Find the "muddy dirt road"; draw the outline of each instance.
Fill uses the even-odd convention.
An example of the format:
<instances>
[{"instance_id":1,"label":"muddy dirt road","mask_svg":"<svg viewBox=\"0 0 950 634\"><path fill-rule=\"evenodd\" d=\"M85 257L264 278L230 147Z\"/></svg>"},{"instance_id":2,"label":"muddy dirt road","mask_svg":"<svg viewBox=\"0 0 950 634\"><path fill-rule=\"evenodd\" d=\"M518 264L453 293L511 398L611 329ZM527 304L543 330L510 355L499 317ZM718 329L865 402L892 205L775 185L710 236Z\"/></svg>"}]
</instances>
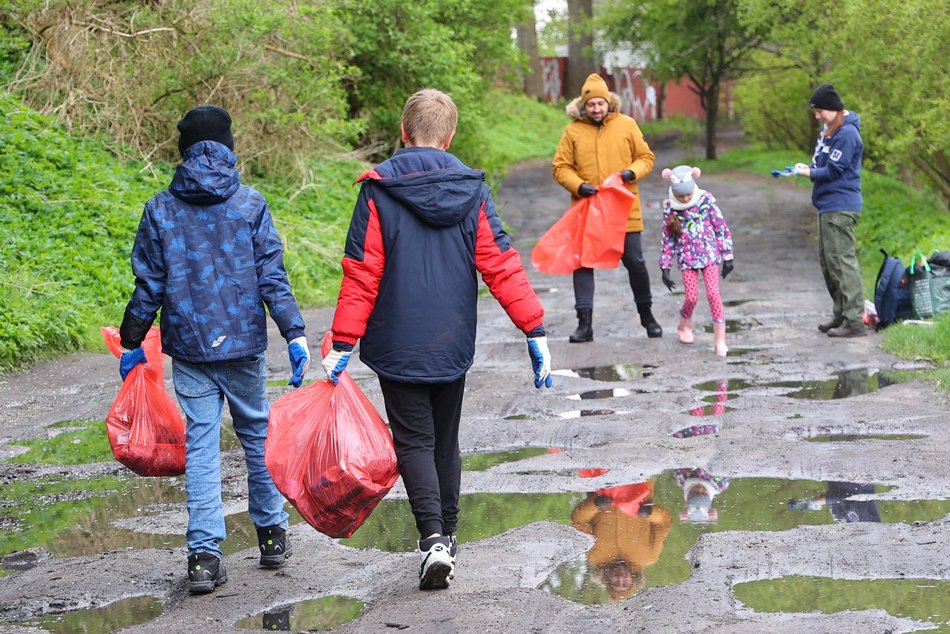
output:
<instances>
[{"instance_id":1,"label":"muddy dirt road","mask_svg":"<svg viewBox=\"0 0 950 634\"><path fill-rule=\"evenodd\" d=\"M258 570L239 450L225 458L225 490L230 532L225 558L230 581L208 596L186 594L182 482L178 478L146 483L122 476L111 492L42 493L46 479L90 482L125 473L114 463L75 466L0 464L3 488L41 484L30 500L5 498L3 530L18 534L21 566L0 579L0 632L34 631L42 617L64 624L63 613L89 614L101 632L127 625L130 632L232 632L245 617L256 627L289 619L293 629L309 629L318 617L336 632L808 632L906 632L950 621L950 506L947 502L948 398L924 383L891 384L887 373L903 364L878 349L879 336L835 341L816 331L831 310L816 260L809 192L784 181L734 174L704 175L699 184L717 195L736 242L736 269L722 285L732 351L724 360L713 356L709 312L702 295L696 314L696 343L684 347L676 338L676 314L683 295L667 293L657 274L660 207L666 188L658 172L677 163L677 150L659 150L656 171L640 184L647 223L644 242L663 339L648 339L639 324L624 270L597 272L593 343L568 344L575 321L570 277L529 273L542 299L556 376L553 390L534 390L524 340L490 296L481 299L477 357L468 381L460 438L464 455L488 458L492 466L468 464L463 474L459 566L449 591L424 593L416 589L417 555L406 550L414 537L400 483L350 542L329 539L299 521L291 527L294 555L280 571ZM52 435L61 420L103 420L119 383L114 357L87 353L48 363L0 381L0 458L23 451L11 442ZM568 196L551 180L549 164L536 162L515 168L498 198L499 209L527 263L531 245L565 210ZM100 497L117 500L45 529L52 504L64 498L78 502ZM289 375L285 348L272 332L267 368L275 380ZM912 603L925 605L917 614L891 605L892 588L910 579ZM379 387L366 367L355 361L350 370L381 410ZM330 323L330 310L306 313L312 348ZM698 484L712 495L711 504L687 507L685 491ZM864 604L827 603L849 595L868 599ZM126 605L123 617L107 612L109 606ZM58 631L84 631L75 622Z\"/></svg>"}]
</instances>

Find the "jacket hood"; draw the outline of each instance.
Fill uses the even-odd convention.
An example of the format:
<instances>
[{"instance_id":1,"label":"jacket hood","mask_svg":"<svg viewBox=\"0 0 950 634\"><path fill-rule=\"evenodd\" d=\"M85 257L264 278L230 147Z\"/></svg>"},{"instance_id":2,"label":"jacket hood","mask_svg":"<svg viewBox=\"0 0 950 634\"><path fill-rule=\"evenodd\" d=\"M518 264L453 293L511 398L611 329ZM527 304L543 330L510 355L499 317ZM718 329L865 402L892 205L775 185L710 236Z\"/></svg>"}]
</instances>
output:
<instances>
[{"instance_id":1,"label":"jacket hood","mask_svg":"<svg viewBox=\"0 0 950 634\"><path fill-rule=\"evenodd\" d=\"M240 188L240 176L236 167L237 157L224 145L215 141L201 141L189 147L185 152L182 163L177 167L169 191L177 198L187 203L199 205L209 205L219 203L231 197Z\"/></svg>"},{"instance_id":2,"label":"jacket hood","mask_svg":"<svg viewBox=\"0 0 950 634\"><path fill-rule=\"evenodd\" d=\"M411 147L399 150L395 156L375 170L363 175L359 180L370 178L398 202L427 224L439 227L456 225L480 203L484 186L485 176L483 172L468 168L452 155L441 150Z\"/></svg>"},{"instance_id":3,"label":"jacket hood","mask_svg":"<svg viewBox=\"0 0 950 634\"><path fill-rule=\"evenodd\" d=\"M844 124L850 124L859 129L860 129L861 121L860 116L856 113L848 111L844 118Z\"/></svg>"},{"instance_id":4,"label":"jacket hood","mask_svg":"<svg viewBox=\"0 0 950 634\"><path fill-rule=\"evenodd\" d=\"M586 111L583 107L582 97L577 97L566 105L565 112L571 119L593 123L587 116ZM611 92L608 113L621 112L622 102L619 96L615 93Z\"/></svg>"}]
</instances>

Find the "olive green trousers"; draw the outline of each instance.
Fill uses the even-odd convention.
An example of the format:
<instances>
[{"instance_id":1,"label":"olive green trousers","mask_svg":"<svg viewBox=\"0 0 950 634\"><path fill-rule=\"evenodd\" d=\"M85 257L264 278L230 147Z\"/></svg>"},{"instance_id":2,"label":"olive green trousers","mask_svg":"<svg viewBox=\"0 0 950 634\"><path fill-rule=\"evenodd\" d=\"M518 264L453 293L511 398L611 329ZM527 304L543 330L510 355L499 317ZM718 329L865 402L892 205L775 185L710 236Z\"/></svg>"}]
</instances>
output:
<instances>
[{"instance_id":1,"label":"olive green trousers","mask_svg":"<svg viewBox=\"0 0 950 634\"><path fill-rule=\"evenodd\" d=\"M861 325L864 307L863 289L860 269L856 253L855 228L860 216L860 212L842 211L819 213L818 220L818 250L820 267L828 290L833 302L833 314L836 319L841 319L848 324Z\"/></svg>"}]
</instances>

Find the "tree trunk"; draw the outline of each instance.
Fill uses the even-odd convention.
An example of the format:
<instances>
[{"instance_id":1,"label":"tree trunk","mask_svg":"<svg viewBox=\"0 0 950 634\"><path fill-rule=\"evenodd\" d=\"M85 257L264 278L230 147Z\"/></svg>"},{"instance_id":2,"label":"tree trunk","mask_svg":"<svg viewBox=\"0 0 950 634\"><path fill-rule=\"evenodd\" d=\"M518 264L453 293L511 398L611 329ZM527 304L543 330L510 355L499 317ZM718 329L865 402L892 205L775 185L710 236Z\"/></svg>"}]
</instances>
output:
<instances>
[{"instance_id":1,"label":"tree trunk","mask_svg":"<svg viewBox=\"0 0 950 634\"><path fill-rule=\"evenodd\" d=\"M706 159L713 160L717 158L716 145L716 134L719 105L719 81L714 79L706 94Z\"/></svg>"},{"instance_id":2,"label":"tree trunk","mask_svg":"<svg viewBox=\"0 0 950 634\"><path fill-rule=\"evenodd\" d=\"M523 88L526 95L543 100L543 79L541 73L540 61L538 47L535 16L532 3L532 10L524 22L517 27L517 41L519 48L524 54L528 64L524 76Z\"/></svg>"},{"instance_id":3,"label":"tree trunk","mask_svg":"<svg viewBox=\"0 0 950 634\"><path fill-rule=\"evenodd\" d=\"M590 73L597 72L593 57L593 42L591 18L593 0L568 0L568 56L566 74L565 96L569 99L579 95L585 79Z\"/></svg>"}]
</instances>

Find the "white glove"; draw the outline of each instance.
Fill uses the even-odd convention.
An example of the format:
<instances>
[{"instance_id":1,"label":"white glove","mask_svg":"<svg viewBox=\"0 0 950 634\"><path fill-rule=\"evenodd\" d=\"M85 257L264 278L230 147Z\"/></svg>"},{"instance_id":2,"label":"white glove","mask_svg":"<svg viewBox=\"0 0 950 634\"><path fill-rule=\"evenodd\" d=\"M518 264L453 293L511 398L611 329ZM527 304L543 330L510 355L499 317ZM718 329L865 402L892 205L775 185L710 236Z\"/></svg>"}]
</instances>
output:
<instances>
[{"instance_id":1,"label":"white glove","mask_svg":"<svg viewBox=\"0 0 950 634\"><path fill-rule=\"evenodd\" d=\"M546 341L546 336L527 337L528 350L535 376L534 381L536 389L544 386L550 388L553 384L553 378L551 374L551 356Z\"/></svg>"},{"instance_id":2,"label":"white glove","mask_svg":"<svg viewBox=\"0 0 950 634\"><path fill-rule=\"evenodd\" d=\"M343 351L331 349L322 361L322 366L328 378L336 385L339 379L339 375L344 371L352 354L352 351Z\"/></svg>"},{"instance_id":3,"label":"white glove","mask_svg":"<svg viewBox=\"0 0 950 634\"><path fill-rule=\"evenodd\" d=\"M794 174L801 176L810 176L810 168L807 164L801 163L796 163L794 166Z\"/></svg>"}]
</instances>

